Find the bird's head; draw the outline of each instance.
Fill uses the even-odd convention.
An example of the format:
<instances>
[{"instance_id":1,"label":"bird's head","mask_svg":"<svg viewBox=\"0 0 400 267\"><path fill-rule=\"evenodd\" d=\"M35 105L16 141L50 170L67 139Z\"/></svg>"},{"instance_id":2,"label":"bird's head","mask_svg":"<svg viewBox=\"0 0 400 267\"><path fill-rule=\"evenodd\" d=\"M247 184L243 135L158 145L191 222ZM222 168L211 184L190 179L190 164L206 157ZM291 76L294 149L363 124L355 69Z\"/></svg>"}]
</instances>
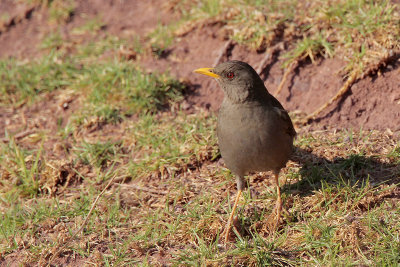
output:
<instances>
[{"instance_id":1,"label":"bird's head","mask_svg":"<svg viewBox=\"0 0 400 267\"><path fill-rule=\"evenodd\" d=\"M260 93L265 95L266 90L263 82L254 69L248 64L244 62L238 61L229 61L220 64L214 68L204 68L196 69L194 72L210 76L216 78L221 87L224 91L229 100L233 102L242 102L250 98L258 97Z\"/></svg>"}]
</instances>

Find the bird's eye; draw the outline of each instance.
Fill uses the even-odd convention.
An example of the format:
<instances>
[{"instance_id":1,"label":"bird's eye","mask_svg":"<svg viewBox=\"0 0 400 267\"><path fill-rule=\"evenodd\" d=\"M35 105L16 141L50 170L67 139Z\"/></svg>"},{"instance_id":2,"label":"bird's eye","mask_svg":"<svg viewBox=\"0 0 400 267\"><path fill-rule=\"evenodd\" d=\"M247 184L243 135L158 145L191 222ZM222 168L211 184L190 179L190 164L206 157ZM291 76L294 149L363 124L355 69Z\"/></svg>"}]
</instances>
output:
<instances>
[{"instance_id":1,"label":"bird's eye","mask_svg":"<svg viewBox=\"0 0 400 267\"><path fill-rule=\"evenodd\" d=\"M235 74L232 72L228 72L226 75L227 78L232 79L234 78Z\"/></svg>"}]
</instances>

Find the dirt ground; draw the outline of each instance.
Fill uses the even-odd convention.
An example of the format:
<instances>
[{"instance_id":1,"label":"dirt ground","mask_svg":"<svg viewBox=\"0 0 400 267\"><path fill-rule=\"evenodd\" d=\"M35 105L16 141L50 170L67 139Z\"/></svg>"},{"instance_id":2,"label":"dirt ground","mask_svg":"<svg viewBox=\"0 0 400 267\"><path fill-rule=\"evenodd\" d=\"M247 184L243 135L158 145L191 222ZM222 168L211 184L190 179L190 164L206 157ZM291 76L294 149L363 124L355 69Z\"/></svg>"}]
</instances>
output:
<instances>
[{"instance_id":1,"label":"dirt ground","mask_svg":"<svg viewBox=\"0 0 400 267\"><path fill-rule=\"evenodd\" d=\"M337 128L390 129L395 131L400 129L400 79L399 56L395 56L391 62L377 74L358 80L345 95L322 112L312 123L311 128ZM195 68L212 66L226 43L225 35L218 25L206 25L195 29L176 39L173 44L161 57L144 56L139 60L139 64L151 71L160 71L169 70L171 74L190 83L191 89L186 97L186 108L204 107L217 110L224 96L214 81L191 73ZM78 1L74 14L66 24L57 29L65 39L71 38L70 30L91 18L100 18L103 23L101 34L106 35L107 33L134 40L138 35L145 41L144 37L159 24L165 24L177 18L163 5L163 1L156 0L148 1L132 1L92 0L90 1ZM301 63L289 76L281 92L277 97L288 110L309 114L335 95L345 81L338 73L346 65L342 60L321 58L315 63ZM32 6L9 0L5 0L0 2L0 13L9 13L9 18L0 27L0 58L14 57L28 59L40 56L43 51L38 47L44 38L56 27L47 21L48 12L36 6ZM222 56L220 61L236 59L249 62L256 69L269 50L259 53L233 43L227 53ZM262 73L267 88L273 95L281 81L284 71L282 64L277 55L273 55ZM81 39L89 39L94 37L81 35Z\"/></svg>"}]
</instances>

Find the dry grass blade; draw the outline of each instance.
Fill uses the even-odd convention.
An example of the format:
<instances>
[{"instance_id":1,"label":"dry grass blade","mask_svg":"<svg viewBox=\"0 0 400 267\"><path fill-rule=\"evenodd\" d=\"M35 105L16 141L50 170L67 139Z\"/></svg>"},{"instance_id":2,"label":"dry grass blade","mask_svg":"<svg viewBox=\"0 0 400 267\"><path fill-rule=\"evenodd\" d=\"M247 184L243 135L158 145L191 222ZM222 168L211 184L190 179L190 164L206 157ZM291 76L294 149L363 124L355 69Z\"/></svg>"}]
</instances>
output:
<instances>
[{"instance_id":1,"label":"dry grass blade","mask_svg":"<svg viewBox=\"0 0 400 267\"><path fill-rule=\"evenodd\" d=\"M274 95L277 97L281 91L286 81L288 76L293 70L297 65L298 64L298 60L294 60L289 66L286 70L284 74L281 82L277 90Z\"/></svg>"},{"instance_id":2,"label":"dry grass blade","mask_svg":"<svg viewBox=\"0 0 400 267\"><path fill-rule=\"evenodd\" d=\"M214 67L218 65L221 61L223 57L227 55L228 50L234 45L232 40L230 38L224 45L222 49L220 51L213 65Z\"/></svg>"},{"instance_id":3,"label":"dry grass blade","mask_svg":"<svg viewBox=\"0 0 400 267\"><path fill-rule=\"evenodd\" d=\"M14 136L12 137L16 140L21 139L32 134L36 133L36 131L34 130L27 130L22 132L21 132L17 134ZM8 143L10 140L10 138L1 138L0 140L4 143Z\"/></svg>"},{"instance_id":4,"label":"dry grass blade","mask_svg":"<svg viewBox=\"0 0 400 267\"><path fill-rule=\"evenodd\" d=\"M271 59L273 54L277 51L279 50L283 50L284 48L284 43L282 42L280 42L267 50L264 57L257 68L256 71L258 75L262 75L261 74L264 70Z\"/></svg>"},{"instance_id":5,"label":"dry grass blade","mask_svg":"<svg viewBox=\"0 0 400 267\"><path fill-rule=\"evenodd\" d=\"M306 117L306 121L315 119L317 115L321 113L321 112L335 101L343 96L351 87L357 79L358 78L358 74L359 72L355 70L356 71L353 71L345 83L335 96L334 96L319 108L311 114Z\"/></svg>"},{"instance_id":6,"label":"dry grass blade","mask_svg":"<svg viewBox=\"0 0 400 267\"><path fill-rule=\"evenodd\" d=\"M156 190L144 187L133 184L118 184L119 186L124 187L131 188L142 191L147 192L153 194L162 195L166 195L167 193L168 192L157 190Z\"/></svg>"}]
</instances>

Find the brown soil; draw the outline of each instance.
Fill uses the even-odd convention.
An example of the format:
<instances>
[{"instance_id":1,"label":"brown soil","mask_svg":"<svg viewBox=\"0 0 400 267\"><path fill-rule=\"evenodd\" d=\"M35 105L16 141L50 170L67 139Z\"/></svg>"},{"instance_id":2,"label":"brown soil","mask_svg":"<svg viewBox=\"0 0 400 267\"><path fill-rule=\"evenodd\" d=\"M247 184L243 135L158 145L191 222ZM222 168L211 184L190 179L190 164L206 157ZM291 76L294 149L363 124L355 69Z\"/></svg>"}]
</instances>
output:
<instances>
[{"instance_id":1,"label":"brown soil","mask_svg":"<svg viewBox=\"0 0 400 267\"><path fill-rule=\"evenodd\" d=\"M387 70L380 75L365 78L352 86L351 90L342 101L339 102L336 106L332 107L321 117L321 121L325 121L332 125L338 124L347 127L351 127L355 128L361 126L365 129L377 128L382 129L400 130L400 71L399 64L397 61L397 65Z\"/></svg>"},{"instance_id":2,"label":"brown soil","mask_svg":"<svg viewBox=\"0 0 400 267\"><path fill-rule=\"evenodd\" d=\"M84 36L80 38L97 38L108 33L126 38L134 38L138 36L142 38L159 24L164 24L176 19L160 0L144 1L121 1L103 0L79 1L71 18L62 27L48 22L47 10L38 6L30 6L9 0L0 2L0 15L6 14L8 18L0 23L0 58L14 57L23 58L39 57L43 52L39 46L42 40L51 32L58 30L65 39L71 38L69 32L75 27L83 24L90 19L99 18L104 24L98 37ZM357 81L346 95L323 111L312 124L311 128L335 128L362 127L366 129L385 129L400 130L399 112L400 108L400 93L399 56L378 75ZM174 44L159 58L149 55L141 59L140 64L151 71L161 71L168 70L177 77L187 81L192 85L184 106L188 109L203 107L217 110L224 96L213 80L192 73L195 68L212 66L226 43L225 34L221 32L218 25L204 25L175 40ZM316 63L302 63L290 74L278 98L289 111L300 111L309 115L336 94L345 81L338 73L345 66L345 62L335 59L321 59ZM267 52L258 53L234 43L220 61L235 59L246 61L256 69ZM283 75L282 62L278 59L278 55L274 55L262 74L269 91L273 94L279 85Z\"/></svg>"}]
</instances>

